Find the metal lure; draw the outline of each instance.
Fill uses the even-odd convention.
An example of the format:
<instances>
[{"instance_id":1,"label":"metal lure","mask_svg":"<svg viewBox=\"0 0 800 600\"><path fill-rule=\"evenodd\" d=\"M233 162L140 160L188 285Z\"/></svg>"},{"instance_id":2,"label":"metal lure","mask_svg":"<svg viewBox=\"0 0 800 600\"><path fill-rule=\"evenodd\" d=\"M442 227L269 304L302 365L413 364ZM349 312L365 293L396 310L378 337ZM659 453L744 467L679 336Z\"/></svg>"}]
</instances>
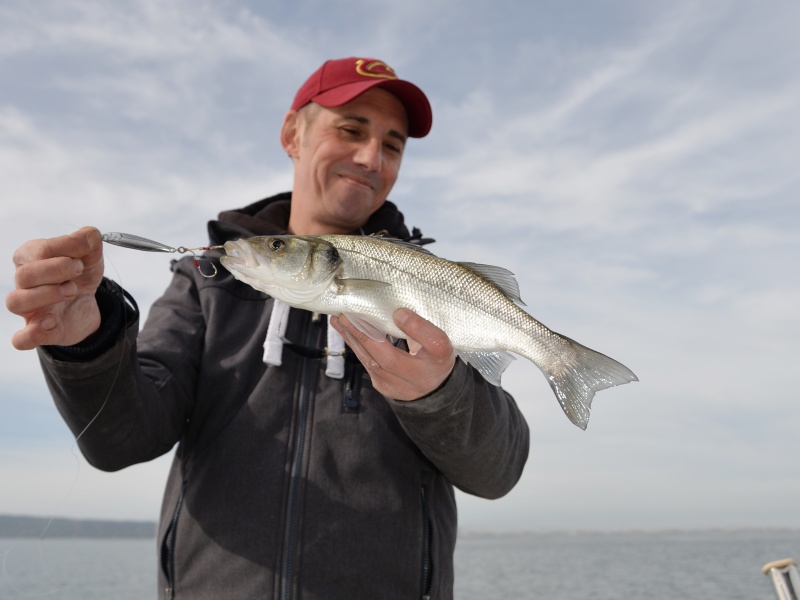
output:
<instances>
[{"instance_id":1,"label":"metal lure","mask_svg":"<svg viewBox=\"0 0 800 600\"><path fill-rule=\"evenodd\" d=\"M102 233L102 240L108 243L130 249L153 252L164 252L171 253L178 252L179 249L145 238L131 234L118 232Z\"/></svg>"},{"instance_id":2,"label":"metal lure","mask_svg":"<svg viewBox=\"0 0 800 600\"><path fill-rule=\"evenodd\" d=\"M174 247L152 240L137 235L119 232L110 232L102 234L102 240L111 244L130 249L151 252L180 253L191 253L193 257L194 265L203 277L209 278L214 277L217 273L217 267L211 262L212 274L203 273L195 251L217 249L222 247L220 246L190 248L182 247Z\"/></svg>"}]
</instances>

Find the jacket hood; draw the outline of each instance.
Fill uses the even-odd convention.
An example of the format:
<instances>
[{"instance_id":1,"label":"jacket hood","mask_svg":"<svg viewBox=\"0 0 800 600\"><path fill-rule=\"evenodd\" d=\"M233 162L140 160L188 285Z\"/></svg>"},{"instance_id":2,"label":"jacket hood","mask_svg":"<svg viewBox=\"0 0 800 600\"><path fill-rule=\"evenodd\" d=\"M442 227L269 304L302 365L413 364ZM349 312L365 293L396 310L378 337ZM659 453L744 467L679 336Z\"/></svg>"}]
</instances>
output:
<instances>
[{"instance_id":1,"label":"jacket hood","mask_svg":"<svg viewBox=\"0 0 800 600\"><path fill-rule=\"evenodd\" d=\"M291 202L291 192L285 192L261 200L242 208L220 212L217 219L208 223L208 231L212 245L219 245L227 241L244 237L287 234ZM370 217L363 227L355 233L369 235L385 231L389 236L409 241L412 237L404 223L404 217L395 204L386 200ZM418 237L418 233L415 229L414 234Z\"/></svg>"}]
</instances>

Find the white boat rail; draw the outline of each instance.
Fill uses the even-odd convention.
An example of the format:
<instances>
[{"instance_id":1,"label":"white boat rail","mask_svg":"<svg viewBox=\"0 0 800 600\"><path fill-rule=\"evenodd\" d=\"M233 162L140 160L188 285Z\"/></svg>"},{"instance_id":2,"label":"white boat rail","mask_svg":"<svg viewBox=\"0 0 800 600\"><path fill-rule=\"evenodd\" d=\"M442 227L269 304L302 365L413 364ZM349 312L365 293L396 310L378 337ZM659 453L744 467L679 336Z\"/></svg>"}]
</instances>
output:
<instances>
[{"instance_id":1,"label":"white boat rail","mask_svg":"<svg viewBox=\"0 0 800 600\"><path fill-rule=\"evenodd\" d=\"M800 600L800 578L796 567L797 561L792 558L788 558L768 563L762 567L762 572L766 575L770 576L774 585L778 600Z\"/></svg>"}]
</instances>

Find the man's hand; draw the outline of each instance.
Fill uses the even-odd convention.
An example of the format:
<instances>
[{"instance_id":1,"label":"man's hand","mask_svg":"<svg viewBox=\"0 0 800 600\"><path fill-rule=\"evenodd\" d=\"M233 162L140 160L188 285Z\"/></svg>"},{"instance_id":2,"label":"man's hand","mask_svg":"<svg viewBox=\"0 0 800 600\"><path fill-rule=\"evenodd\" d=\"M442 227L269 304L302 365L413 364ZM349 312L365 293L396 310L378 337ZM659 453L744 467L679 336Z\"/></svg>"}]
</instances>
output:
<instances>
[{"instance_id":1,"label":"man's hand","mask_svg":"<svg viewBox=\"0 0 800 600\"><path fill-rule=\"evenodd\" d=\"M382 394L393 399L407 401L418 399L436 390L449 376L455 364L455 353L448 337L441 329L407 309L398 309L394 314L394 322L408 337L410 353L396 347L387 341L375 341L356 329L345 316L333 317L331 323L344 339L370 374L374 388Z\"/></svg>"},{"instance_id":2,"label":"man's hand","mask_svg":"<svg viewBox=\"0 0 800 600\"><path fill-rule=\"evenodd\" d=\"M13 260L16 267L15 276L16 289L9 293L6 299L7 310L24 318L26 326L12 336L12 345L19 350L29 350L41 345L73 345L85 339L100 327L100 313L94 296L103 276L103 254L101 233L94 227L85 227L73 233L56 238L33 240L25 243L14 253Z\"/></svg>"}]
</instances>

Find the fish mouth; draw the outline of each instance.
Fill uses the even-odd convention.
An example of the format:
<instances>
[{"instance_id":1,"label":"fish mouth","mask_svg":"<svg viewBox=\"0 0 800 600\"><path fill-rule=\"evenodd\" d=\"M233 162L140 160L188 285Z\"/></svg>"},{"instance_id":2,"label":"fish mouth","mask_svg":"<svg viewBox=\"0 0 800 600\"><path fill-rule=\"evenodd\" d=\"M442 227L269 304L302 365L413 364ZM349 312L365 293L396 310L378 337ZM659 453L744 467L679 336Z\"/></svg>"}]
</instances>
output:
<instances>
[{"instance_id":1,"label":"fish mouth","mask_svg":"<svg viewBox=\"0 0 800 600\"><path fill-rule=\"evenodd\" d=\"M224 244L223 248L228 255L221 258L221 262L225 267L242 268L257 268L261 263L259 256L251 247L248 243L241 241L229 241Z\"/></svg>"}]
</instances>

